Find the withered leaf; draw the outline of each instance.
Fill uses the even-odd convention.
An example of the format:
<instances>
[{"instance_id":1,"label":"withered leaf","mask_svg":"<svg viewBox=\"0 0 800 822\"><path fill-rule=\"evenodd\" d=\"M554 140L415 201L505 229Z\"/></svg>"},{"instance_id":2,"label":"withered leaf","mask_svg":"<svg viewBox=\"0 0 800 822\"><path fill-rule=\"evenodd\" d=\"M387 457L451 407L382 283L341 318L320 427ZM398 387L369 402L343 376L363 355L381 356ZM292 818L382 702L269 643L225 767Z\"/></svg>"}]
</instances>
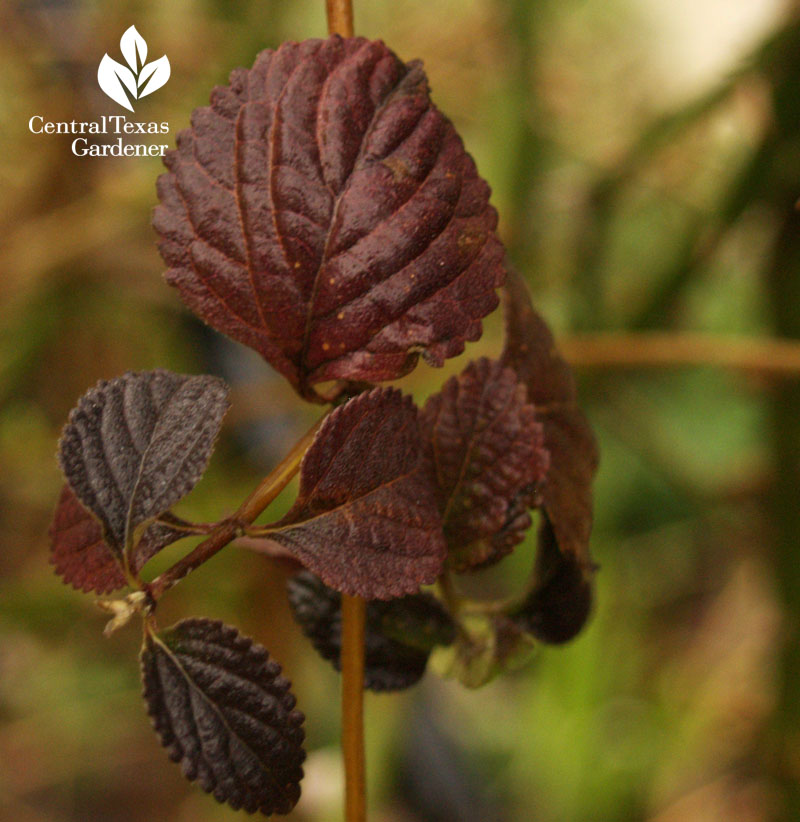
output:
<instances>
[{"instance_id":1,"label":"withered leaf","mask_svg":"<svg viewBox=\"0 0 800 822\"><path fill-rule=\"evenodd\" d=\"M500 559L522 540L531 523L528 509L537 502L539 489L547 471L549 458L543 444L543 432L533 406L527 403L526 386L519 382L515 372L498 362L482 358L469 364L461 374L448 380L440 393L431 397L420 414L420 428L440 493L440 503L448 549L448 562L457 572L482 567Z\"/></svg>"},{"instance_id":2,"label":"withered leaf","mask_svg":"<svg viewBox=\"0 0 800 822\"><path fill-rule=\"evenodd\" d=\"M598 451L593 433L584 415L577 404L574 379L568 365L557 352L552 334L543 320L533 309L526 283L514 272L510 270L505 292L506 345L501 358L503 364L512 367L528 390L528 398L544 428L544 445L550 455L550 464L542 492L542 506L552 529L552 534L559 549L590 574L594 567L589 554L589 542L592 524L592 480L598 464Z\"/></svg>"},{"instance_id":3,"label":"withered leaf","mask_svg":"<svg viewBox=\"0 0 800 822\"><path fill-rule=\"evenodd\" d=\"M446 549L432 482L422 460L416 406L396 389L378 388L353 398L329 415L302 460L298 498L284 519L265 530L265 535L286 547L304 566L337 591L370 599L388 599L415 592L421 584L431 584L442 570Z\"/></svg>"},{"instance_id":4,"label":"withered leaf","mask_svg":"<svg viewBox=\"0 0 800 822\"><path fill-rule=\"evenodd\" d=\"M140 527L164 512L192 489L205 469L224 415L228 407L227 388L221 380L210 376L185 376L157 369L150 372L130 372L110 381L102 381L84 395L71 413L60 442L59 460L67 481L79 500L101 523L105 544L122 561L136 543Z\"/></svg>"},{"instance_id":5,"label":"withered leaf","mask_svg":"<svg viewBox=\"0 0 800 822\"><path fill-rule=\"evenodd\" d=\"M571 553L564 553L559 549L551 523L545 516L540 528L539 544L531 590L522 602L508 614L515 624L541 641L552 644L562 644L574 638L584 626L590 615L593 601L592 570L582 565L580 559Z\"/></svg>"},{"instance_id":6,"label":"withered leaf","mask_svg":"<svg viewBox=\"0 0 800 822\"><path fill-rule=\"evenodd\" d=\"M333 379L374 382L398 378L413 369L420 351L434 365L463 351L465 341L479 338L482 319L498 305L495 291L504 280L503 249L495 233L497 215L488 202L490 192L450 122L434 107L421 63L404 64L381 41L333 38L284 44L276 51L262 51L251 70L234 70L229 85L213 90L210 106L194 110L191 128L179 133L177 149L164 158L169 171L159 179L154 225L161 237L160 250L169 268L166 277L193 311L213 327L258 351L307 398L315 399L314 384Z\"/></svg>"},{"instance_id":7,"label":"withered leaf","mask_svg":"<svg viewBox=\"0 0 800 822\"><path fill-rule=\"evenodd\" d=\"M127 585L124 569L116 553L112 551L104 540L101 526L98 520L83 507L68 484L64 484L61 492L49 533L51 542L51 562L64 581L79 590L104 594L123 588ZM131 568L136 574L160 549L188 535L185 531L157 521L149 524L133 551Z\"/></svg>"},{"instance_id":8,"label":"withered leaf","mask_svg":"<svg viewBox=\"0 0 800 822\"><path fill-rule=\"evenodd\" d=\"M171 759L181 764L184 776L235 809L266 814L288 814L299 799L304 751L303 714L295 709L295 700L277 662L270 659L266 649L221 622L197 618L185 620L159 633L147 632L141 658L144 696L152 723Z\"/></svg>"},{"instance_id":9,"label":"withered leaf","mask_svg":"<svg viewBox=\"0 0 800 822\"><path fill-rule=\"evenodd\" d=\"M447 612L435 597L424 592L384 602L373 601L367 602L365 633L365 687L375 691L393 691L405 689L415 684L424 674L431 650L438 645L450 645L455 639L455 625ZM295 618L320 655L340 671L341 641L341 595L327 586L316 576L308 572L301 572L289 581L289 601Z\"/></svg>"},{"instance_id":10,"label":"withered leaf","mask_svg":"<svg viewBox=\"0 0 800 822\"><path fill-rule=\"evenodd\" d=\"M452 646L437 649L432 664L442 676L455 678L466 687L475 689L483 686L505 671L516 669L528 661L535 645L529 634L512 619L503 614L468 613L461 615L459 632Z\"/></svg>"}]
</instances>

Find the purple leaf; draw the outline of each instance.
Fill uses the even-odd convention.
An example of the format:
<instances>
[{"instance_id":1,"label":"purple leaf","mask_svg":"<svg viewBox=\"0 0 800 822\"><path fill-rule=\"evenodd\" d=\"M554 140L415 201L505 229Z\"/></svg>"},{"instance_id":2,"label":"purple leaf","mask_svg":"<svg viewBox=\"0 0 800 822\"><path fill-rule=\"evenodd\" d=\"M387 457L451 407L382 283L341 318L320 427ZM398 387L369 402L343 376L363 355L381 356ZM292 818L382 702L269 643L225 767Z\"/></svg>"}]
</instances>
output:
<instances>
[{"instance_id":1,"label":"purple leaf","mask_svg":"<svg viewBox=\"0 0 800 822\"><path fill-rule=\"evenodd\" d=\"M376 389L358 396L331 412L301 462L300 490L295 504L281 521L264 530L265 535L287 548L302 564L335 590L369 599L388 599L416 592L422 584L432 583L442 570L445 554L445 544L431 478L422 459L416 406L396 389Z\"/></svg>"},{"instance_id":2,"label":"purple leaf","mask_svg":"<svg viewBox=\"0 0 800 822\"><path fill-rule=\"evenodd\" d=\"M221 622L204 619L187 619L159 633L147 632L141 658L145 702L154 727L172 760L180 763L185 777L233 808L270 815L289 813L299 799L304 753L303 714L295 709L295 700L277 662L270 659L266 649Z\"/></svg>"},{"instance_id":3,"label":"purple leaf","mask_svg":"<svg viewBox=\"0 0 800 822\"><path fill-rule=\"evenodd\" d=\"M80 501L101 523L106 544L120 560L136 542L140 527L164 512L191 490L205 470L223 417L228 407L227 388L221 380L208 376L189 377L159 370L150 372L129 373L110 381L102 381L84 395L70 415L59 445L59 460L66 479Z\"/></svg>"},{"instance_id":4,"label":"purple leaf","mask_svg":"<svg viewBox=\"0 0 800 822\"><path fill-rule=\"evenodd\" d=\"M527 287L519 275L511 272L506 285L506 346L501 358L502 363L512 368L527 387L528 397L544 427L544 444L550 455L550 467L542 491L542 506L551 525L555 541L561 551L571 556L588 574L594 569L589 553L589 541L592 524L592 480L598 465L598 450L593 433L584 415L578 406L574 379L568 366L556 349L552 334L543 320L533 309Z\"/></svg>"},{"instance_id":5,"label":"purple leaf","mask_svg":"<svg viewBox=\"0 0 800 822\"><path fill-rule=\"evenodd\" d=\"M160 178L154 224L161 237L160 250L170 268L166 276L192 310L218 330L257 350L307 398L318 399L313 385L333 379L374 382L398 378L413 369L420 352L434 365L463 351L465 341L480 337L481 321L498 303L495 291L504 281L503 248L495 233L497 215L488 203L489 191L450 122L431 104L427 80L419 62L404 64L381 41L333 38L286 44L258 56L252 69L232 72L230 85L214 89L210 106L193 112L191 129L179 133L177 149L165 157L169 172Z\"/></svg>"},{"instance_id":6,"label":"purple leaf","mask_svg":"<svg viewBox=\"0 0 800 822\"><path fill-rule=\"evenodd\" d=\"M417 683L424 673L432 649L438 645L449 645L455 640L456 629L451 617L436 598L425 592L384 602L372 601L367 602L365 632L365 678L364 687L376 691L393 691L405 689ZM341 594L324 585L319 578L308 572L302 572L289 580L289 600L294 616L320 655L333 664L337 670L341 670Z\"/></svg>"},{"instance_id":7,"label":"purple leaf","mask_svg":"<svg viewBox=\"0 0 800 822\"><path fill-rule=\"evenodd\" d=\"M66 583L81 591L105 594L123 588L128 584L123 566L118 556L105 542L100 522L83 507L69 485L65 483L61 492L49 533L51 542L51 561L56 571ZM185 531L157 521L148 526L133 551L132 570L136 573L162 548L188 535Z\"/></svg>"},{"instance_id":8,"label":"purple leaf","mask_svg":"<svg viewBox=\"0 0 800 822\"><path fill-rule=\"evenodd\" d=\"M518 381L514 371L497 362L484 358L472 363L458 376L447 381L441 392L429 399L420 415L421 430L440 493L440 504L449 551L448 562L456 571L478 568L494 562L510 552L523 538L531 523L528 509L537 503L540 487L547 472L549 457L543 443L543 431L533 406L528 404L526 387Z\"/></svg>"},{"instance_id":9,"label":"purple leaf","mask_svg":"<svg viewBox=\"0 0 800 822\"><path fill-rule=\"evenodd\" d=\"M540 527L539 544L530 592L524 599L509 615L513 624L545 643L562 644L574 638L583 628L591 613L593 601L592 570L585 568L574 554L560 552L550 521L545 517Z\"/></svg>"}]
</instances>

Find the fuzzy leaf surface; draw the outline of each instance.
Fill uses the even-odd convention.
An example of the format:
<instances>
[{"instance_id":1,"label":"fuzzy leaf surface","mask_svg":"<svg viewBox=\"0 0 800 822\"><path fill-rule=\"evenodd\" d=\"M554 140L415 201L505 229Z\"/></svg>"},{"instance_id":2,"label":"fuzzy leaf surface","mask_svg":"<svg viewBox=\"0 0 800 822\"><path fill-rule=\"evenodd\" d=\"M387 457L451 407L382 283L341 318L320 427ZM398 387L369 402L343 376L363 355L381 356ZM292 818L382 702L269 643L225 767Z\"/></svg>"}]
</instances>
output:
<instances>
[{"instance_id":1,"label":"fuzzy leaf surface","mask_svg":"<svg viewBox=\"0 0 800 822\"><path fill-rule=\"evenodd\" d=\"M82 591L106 594L128 585L123 567L116 553L112 551L104 540L101 526L98 520L84 508L67 483L62 488L49 532L51 544L51 561L57 573L65 582ZM186 536L186 532L161 522L152 522L146 529L134 549L130 568L136 573L162 548Z\"/></svg>"},{"instance_id":2,"label":"fuzzy leaf surface","mask_svg":"<svg viewBox=\"0 0 800 822\"><path fill-rule=\"evenodd\" d=\"M60 442L59 460L67 481L80 501L101 523L105 543L119 559L132 549L138 528L165 511L190 491L204 472L224 415L228 407L227 388L221 380L210 376L186 376L158 370L149 372L130 372L110 381L102 381L84 395L71 413Z\"/></svg>"},{"instance_id":3,"label":"fuzzy leaf surface","mask_svg":"<svg viewBox=\"0 0 800 822\"><path fill-rule=\"evenodd\" d=\"M483 358L469 364L461 374L448 380L440 393L431 397L420 414L420 428L440 493L440 505L449 552L447 561L457 572L486 566L506 555L522 540L532 522L528 510L537 502L539 488L547 472L549 457L545 449L542 425L537 420L536 410L528 403L526 386L519 382L514 371L498 362Z\"/></svg>"},{"instance_id":4,"label":"fuzzy leaf surface","mask_svg":"<svg viewBox=\"0 0 800 822\"><path fill-rule=\"evenodd\" d=\"M593 568L589 552L589 542L592 525L592 481L598 465L597 445L591 429L577 402L575 382L569 367L557 351L553 337L545 322L533 309L526 283L514 272L510 272L505 294L506 344L500 362L514 369L520 380L527 386L528 398L544 428L544 445L550 455L550 464L542 492L542 506L551 526L554 539L561 551L572 556L576 562L589 573Z\"/></svg>"},{"instance_id":5,"label":"fuzzy leaf surface","mask_svg":"<svg viewBox=\"0 0 800 822\"><path fill-rule=\"evenodd\" d=\"M193 311L214 328L255 349L309 399L315 399L314 384L333 379L374 382L398 378L412 370L420 353L437 366L481 335L481 319L498 306L495 291L504 281L503 248L495 233L497 215L488 202L490 192L450 122L434 107L420 62L405 64L381 42L335 37L289 44L259 54L251 70L235 69L228 85L214 89L210 106L194 110L191 128L179 133L177 149L164 158L169 171L159 179L154 226L161 237L160 250L169 268L166 277Z\"/></svg>"},{"instance_id":6,"label":"fuzzy leaf surface","mask_svg":"<svg viewBox=\"0 0 800 822\"><path fill-rule=\"evenodd\" d=\"M147 633L141 657L144 697L152 723L171 759L180 763L185 777L233 808L266 814L290 812L299 799L304 753L303 714L295 709L295 700L277 662L270 659L266 649L221 622L204 619L187 619L157 634Z\"/></svg>"},{"instance_id":7,"label":"fuzzy leaf surface","mask_svg":"<svg viewBox=\"0 0 800 822\"><path fill-rule=\"evenodd\" d=\"M442 570L446 549L433 483L422 459L417 410L410 397L404 397L398 390L377 388L353 398L330 413L302 460L298 498L284 519L267 529L265 535L287 548L295 558L332 588L344 593L372 599L388 599L417 591L420 585L432 583Z\"/></svg>"},{"instance_id":8,"label":"fuzzy leaf surface","mask_svg":"<svg viewBox=\"0 0 800 822\"><path fill-rule=\"evenodd\" d=\"M436 598L428 594L421 593L384 602L374 601L367 602L365 633L365 678L364 687L376 691L393 691L405 689L415 684L424 674L431 651L436 645L450 645L455 639L455 626L449 615ZM308 572L302 572L289 581L289 601L295 618L320 655L340 671L341 643L341 595L327 586L316 576Z\"/></svg>"}]
</instances>

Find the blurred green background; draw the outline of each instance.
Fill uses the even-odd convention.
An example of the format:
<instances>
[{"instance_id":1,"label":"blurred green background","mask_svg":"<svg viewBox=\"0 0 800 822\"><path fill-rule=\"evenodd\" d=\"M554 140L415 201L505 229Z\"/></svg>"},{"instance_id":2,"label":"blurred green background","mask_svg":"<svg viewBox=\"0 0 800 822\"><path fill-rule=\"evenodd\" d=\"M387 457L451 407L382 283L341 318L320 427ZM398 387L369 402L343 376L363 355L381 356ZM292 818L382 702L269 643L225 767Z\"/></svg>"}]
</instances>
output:
<instances>
[{"instance_id":1,"label":"blurred green background","mask_svg":"<svg viewBox=\"0 0 800 822\"><path fill-rule=\"evenodd\" d=\"M737 359L728 339L800 339L800 22L797 2L772 0L355 0L357 33L385 39L403 59L423 58L437 104L452 118L493 189L503 239L579 375L582 401L601 441L593 553L600 565L597 609L587 630L567 648L540 648L529 666L474 692L429 674L419 687L398 696L367 696L370 817L378 822L513 820L517 822L800 820L800 367L793 347L788 368L777 375L769 348L745 369L704 366L709 348ZM66 137L29 134L27 120L81 121L121 112L97 89L96 66L105 51L117 56L120 34L134 23L156 58L166 52L173 68L169 84L138 105L137 118L170 122L169 143L232 67L251 64L257 51L285 40L326 35L323 0L62 2L0 5L0 629L0 819L18 822L210 822L235 816L186 782L160 749L140 703L135 626L103 639L103 617L88 598L61 584L48 564L47 528L61 481L53 454L66 414L89 385L127 370L157 367L224 374L235 386L234 405L208 474L181 509L199 520L229 513L314 419L259 359L199 326L164 282L150 221L160 160L76 158ZM285 574L258 556L230 548L164 598L160 622L194 614L226 619L264 643L286 668L306 715L309 753L303 796L291 819L321 822L342 818L337 676L311 649L291 620L285 600ZM403 385L421 400L470 357L499 350L501 328L492 317L483 340L439 372L422 365ZM530 540L486 584L512 590L531 567ZM649 348L630 335L657 331L666 352L682 350L683 365L647 364ZM639 367L621 369L612 354L638 351Z\"/></svg>"}]
</instances>

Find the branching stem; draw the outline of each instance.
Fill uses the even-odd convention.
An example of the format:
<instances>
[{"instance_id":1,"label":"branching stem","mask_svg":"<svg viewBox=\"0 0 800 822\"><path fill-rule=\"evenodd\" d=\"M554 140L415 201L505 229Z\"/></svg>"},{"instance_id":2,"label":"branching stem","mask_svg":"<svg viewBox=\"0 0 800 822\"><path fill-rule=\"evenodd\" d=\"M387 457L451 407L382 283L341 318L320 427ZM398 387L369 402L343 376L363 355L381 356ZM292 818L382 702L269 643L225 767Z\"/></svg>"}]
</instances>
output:
<instances>
[{"instance_id":1,"label":"branching stem","mask_svg":"<svg viewBox=\"0 0 800 822\"><path fill-rule=\"evenodd\" d=\"M364 647L366 602L363 598L342 595L342 632L341 655L342 685L342 743L345 772L345 822L366 822L366 773L363 716L364 663L365 645Z\"/></svg>"},{"instance_id":2,"label":"branching stem","mask_svg":"<svg viewBox=\"0 0 800 822\"><path fill-rule=\"evenodd\" d=\"M298 471L303 457L324 420L324 415L295 445L287 455L269 475L264 478L258 486L247 498L233 516L222 521L213 529L207 539L203 540L195 549L143 588L155 602L169 589L189 573L201 565L237 537L244 533L244 529L252 523L282 491Z\"/></svg>"}]
</instances>

